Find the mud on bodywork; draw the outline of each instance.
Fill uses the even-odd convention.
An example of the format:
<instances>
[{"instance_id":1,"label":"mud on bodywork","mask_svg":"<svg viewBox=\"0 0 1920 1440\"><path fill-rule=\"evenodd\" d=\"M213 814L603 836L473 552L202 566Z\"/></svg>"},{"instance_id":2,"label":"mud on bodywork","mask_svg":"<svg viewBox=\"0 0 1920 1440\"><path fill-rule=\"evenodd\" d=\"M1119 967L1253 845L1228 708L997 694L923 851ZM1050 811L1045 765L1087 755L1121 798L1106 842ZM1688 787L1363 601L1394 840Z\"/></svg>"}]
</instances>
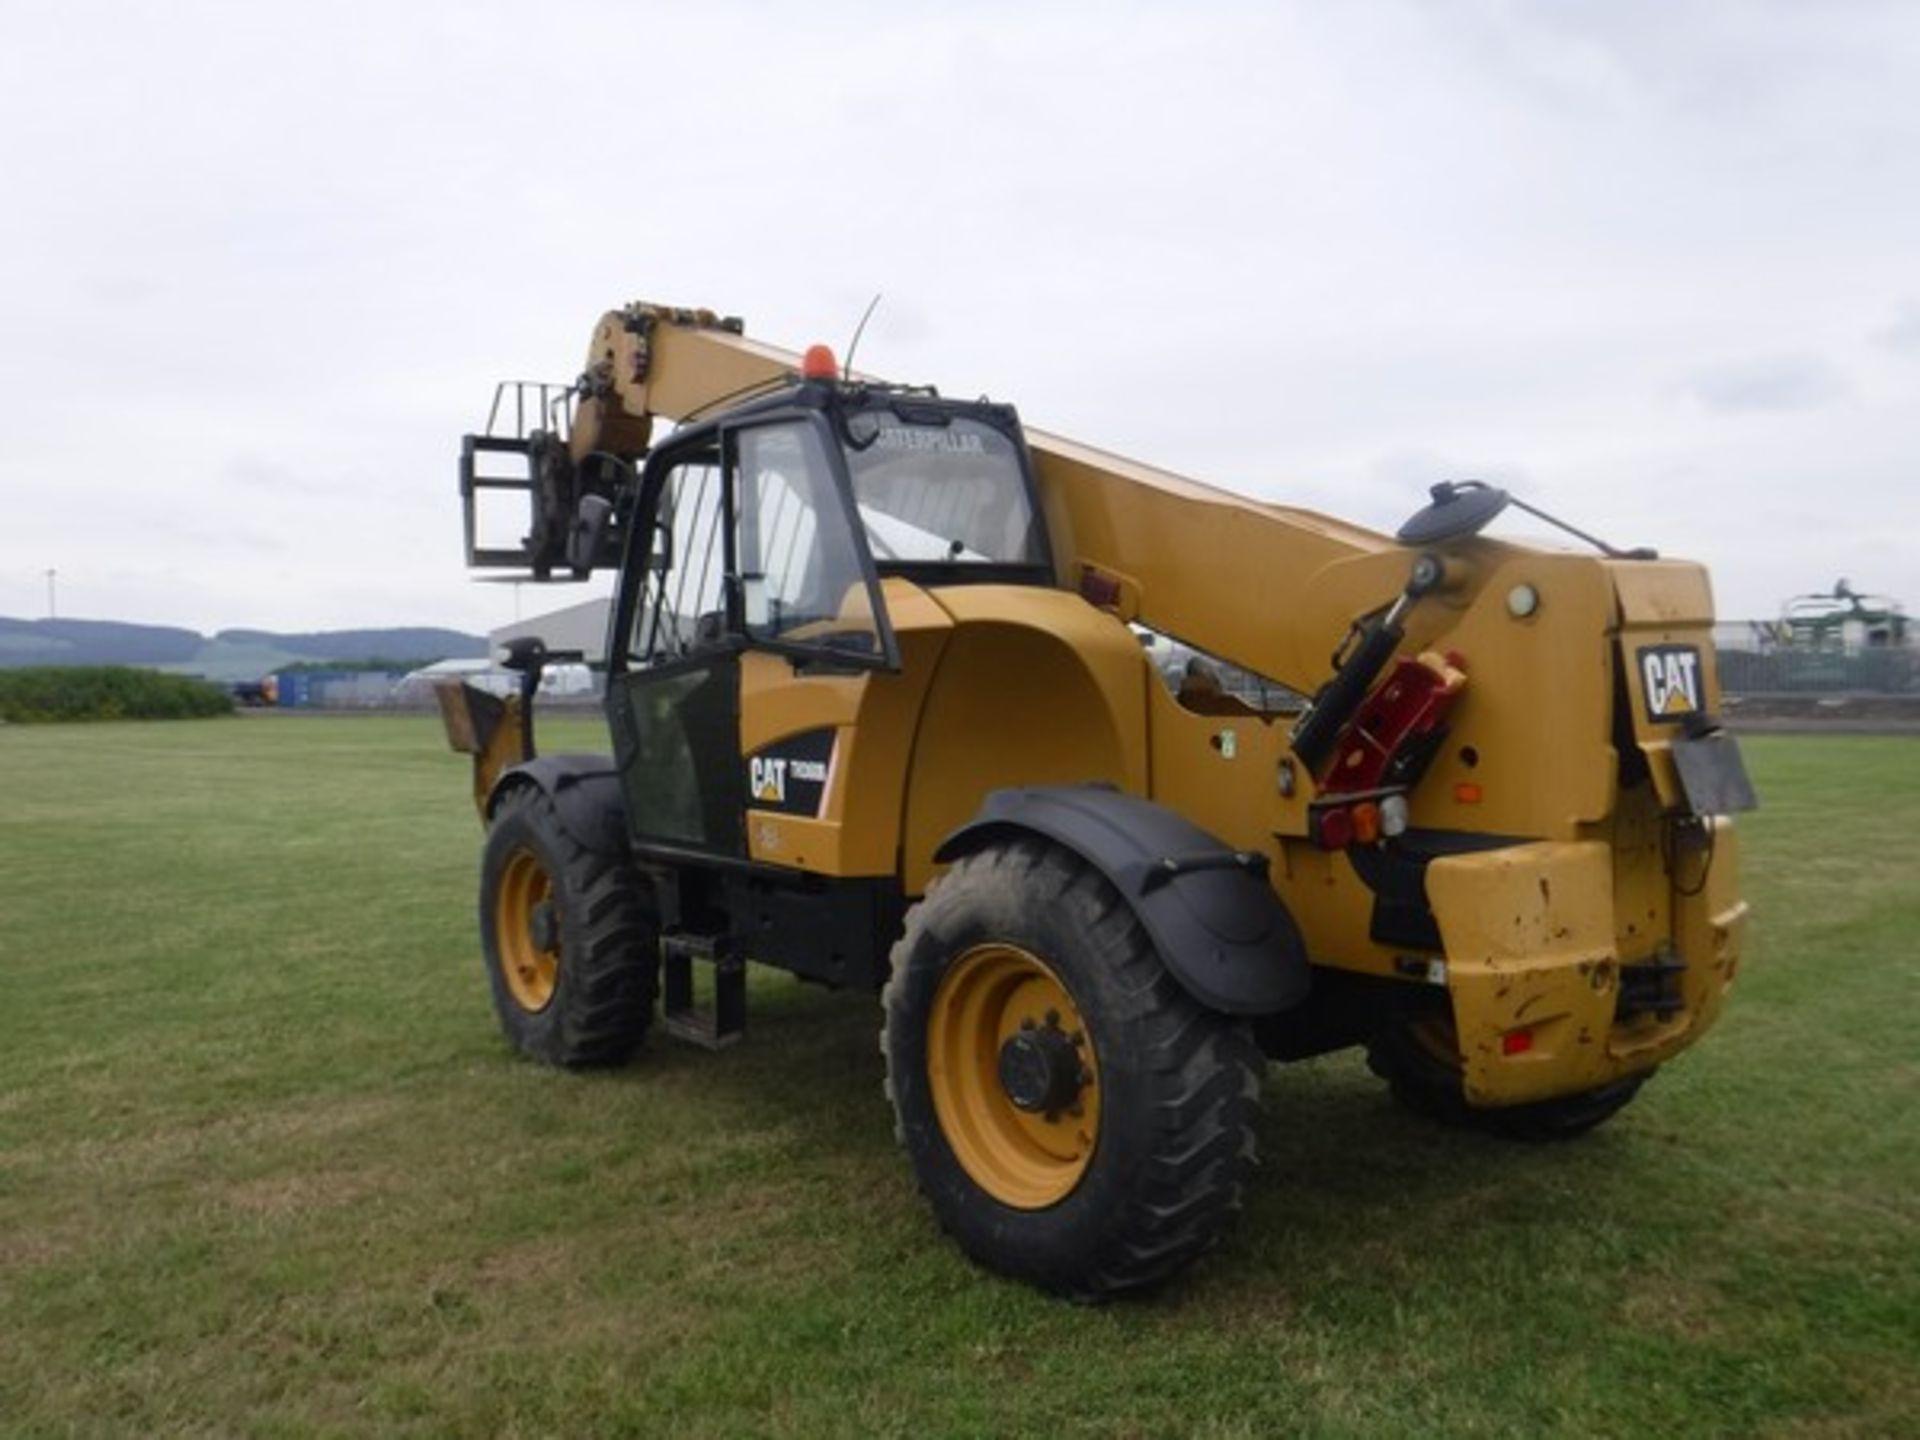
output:
<instances>
[{"instance_id":1,"label":"mud on bodywork","mask_svg":"<svg viewBox=\"0 0 1920 1440\"><path fill-rule=\"evenodd\" d=\"M1506 1105L1586 1090L1652 1069L1695 1041L1712 1024L1736 975L1749 907L1739 898L1738 844L1730 812L1754 806L1735 742L1718 727L1719 688L1711 639L1711 601L1704 572L1688 564L1618 563L1610 565L1617 602L1615 640L1617 781L1612 813L1571 840L1535 842L1435 859L1426 872L1427 897L1443 941L1464 1092L1474 1105Z\"/></svg>"},{"instance_id":2,"label":"mud on bodywork","mask_svg":"<svg viewBox=\"0 0 1920 1440\"><path fill-rule=\"evenodd\" d=\"M1730 820L1711 820L1711 849L1675 862L1691 870L1672 886L1665 930L1640 956L1623 955L1613 847L1603 842L1539 843L1438 859L1428 868L1428 893L1448 954L1447 974L1466 1096L1475 1105L1505 1105L1581 1091L1650 1069L1689 1045L1712 1024L1736 972L1747 907L1738 898L1737 848ZM1658 1008L1623 1005L1638 971L1658 967L1667 996Z\"/></svg>"}]
</instances>

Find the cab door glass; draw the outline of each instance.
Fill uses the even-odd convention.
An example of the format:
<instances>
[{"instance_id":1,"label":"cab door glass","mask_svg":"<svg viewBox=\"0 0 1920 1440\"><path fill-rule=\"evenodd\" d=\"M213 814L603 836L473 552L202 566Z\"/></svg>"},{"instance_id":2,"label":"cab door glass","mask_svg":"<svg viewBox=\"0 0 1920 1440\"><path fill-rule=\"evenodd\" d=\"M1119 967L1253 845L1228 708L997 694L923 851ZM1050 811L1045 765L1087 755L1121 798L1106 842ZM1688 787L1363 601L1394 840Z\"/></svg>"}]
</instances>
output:
<instances>
[{"instance_id":1,"label":"cab door glass","mask_svg":"<svg viewBox=\"0 0 1920 1440\"><path fill-rule=\"evenodd\" d=\"M676 460L661 478L649 531L631 537L636 552L643 543L648 563L625 581L633 618L625 641L625 671L610 682L608 699L618 766L633 833L650 840L698 847L729 855L740 854L742 798L738 748L738 656L727 618L729 532L723 473L710 449Z\"/></svg>"},{"instance_id":2,"label":"cab door glass","mask_svg":"<svg viewBox=\"0 0 1920 1440\"><path fill-rule=\"evenodd\" d=\"M735 434L739 529L738 552L742 619L750 639L782 646L816 647L844 654L881 656L882 643L870 578L818 427L801 420L751 427Z\"/></svg>"},{"instance_id":3,"label":"cab door glass","mask_svg":"<svg viewBox=\"0 0 1920 1440\"><path fill-rule=\"evenodd\" d=\"M689 462L674 466L662 484L649 550L650 566L636 611L628 653L631 662L642 667L662 664L723 645L727 637L726 592L727 555L723 476L717 463Z\"/></svg>"}]
</instances>

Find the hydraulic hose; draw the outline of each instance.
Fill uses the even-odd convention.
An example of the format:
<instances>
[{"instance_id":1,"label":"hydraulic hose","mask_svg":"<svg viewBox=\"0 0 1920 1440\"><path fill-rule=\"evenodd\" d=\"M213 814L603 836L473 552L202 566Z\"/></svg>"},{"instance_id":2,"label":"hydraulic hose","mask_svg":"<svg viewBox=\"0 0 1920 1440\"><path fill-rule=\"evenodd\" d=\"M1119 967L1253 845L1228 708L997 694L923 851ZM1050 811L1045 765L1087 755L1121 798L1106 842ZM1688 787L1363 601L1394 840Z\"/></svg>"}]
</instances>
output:
<instances>
[{"instance_id":1,"label":"hydraulic hose","mask_svg":"<svg viewBox=\"0 0 1920 1440\"><path fill-rule=\"evenodd\" d=\"M1440 585L1445 575L1444 563L1435 554L1423 553L1416 558L1404 591L1380 617L1363 621L1357 626L1358 642L1349 646L1334 675L1321 687L1289 736L1291 749L1312 774L1320 776L1346 726L1404 639L1403 618L1415 601Z\"/></svg>"}]
</instances>

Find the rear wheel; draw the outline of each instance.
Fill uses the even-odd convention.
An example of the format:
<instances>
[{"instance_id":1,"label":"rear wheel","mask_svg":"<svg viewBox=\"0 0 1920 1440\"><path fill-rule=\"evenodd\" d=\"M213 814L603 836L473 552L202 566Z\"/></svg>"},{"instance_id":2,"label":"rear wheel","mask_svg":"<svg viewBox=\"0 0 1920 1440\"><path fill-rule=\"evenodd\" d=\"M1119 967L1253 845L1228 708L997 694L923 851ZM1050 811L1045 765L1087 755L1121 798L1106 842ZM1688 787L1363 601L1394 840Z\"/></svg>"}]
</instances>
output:
<instances>
[{"instance_id":1,"label":"rear wheel","mask_svg":"<svg viewBox=\"0 0 1920 1440\"><path fill-rule=\"evenodd\" d=\"M503 801L488 834L482 861L480 916L484 952L494 1003L504 1032L517 1049L534 1058L562 1066L609 1065L625 1060L642 1040L656 999L658 963L654 933L626 858L588 848L564 826L550 798L529 789Z\"/></svg>"},{"instance_id":2,"label":"rear wheel","mask_svg":"<svg viewBox=\"0 0 1920 1440\"><path fill-rule=\"evenodd\" d=\"M940 1223L980 1264L1077 1299L1097 1299L1164 1279L1213 1244L1237 1210L1254 1153L1253 1126L1263 1059L1243 1026L1199 1006L1171 979L1131 911L1101 875L1066 849L1024 838L963 857L912 912L893 956L882 1041L899 1138Z\"/></svg>"},{"instance_id":3,"label":"rear wheel","mask_svg":"<svg viewBox=\"0 0 1920 1440\"><path fill-rule=\"evenodd\" d=\"M1465 1100L1456 1034L1451 1020L1440 1015L1393 1022L1375 1036L1368 1049L1369 1067L1388 1084L1393 1097L1406 1108L1430 1119L1523 1141L1540 1142L1574 1138L1605 1122L1631 1102L1650 1075L1634 1076L1575 1094L1508 1107L1474 1107Z\"/></svg>"}]
</instances>

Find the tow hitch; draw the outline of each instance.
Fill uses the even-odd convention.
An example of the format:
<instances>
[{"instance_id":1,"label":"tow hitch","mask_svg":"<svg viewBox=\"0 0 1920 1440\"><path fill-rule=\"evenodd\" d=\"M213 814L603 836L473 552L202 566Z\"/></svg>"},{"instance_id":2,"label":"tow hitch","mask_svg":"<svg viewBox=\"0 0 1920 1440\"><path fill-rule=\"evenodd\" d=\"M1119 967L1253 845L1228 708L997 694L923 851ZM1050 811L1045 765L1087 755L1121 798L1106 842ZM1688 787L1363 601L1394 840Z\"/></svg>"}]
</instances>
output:
<instances>
[{"instance_id":1,"label":"tow hitch","mask_svg":"<svg viewBox=\"0 0 1920 1440\"><path fill-rule=\"evenodd\" d=\"M1620 966L1620 986L1615 1015L1616 1021L1626 1021L1651 1013L1663 1021L1684 1010L1685 1004L1680 989L1680 982L1687 969L1685 962L1678 958L1670 947L1663 946L1649 961Z\"/></svg>"}]
</instances>

